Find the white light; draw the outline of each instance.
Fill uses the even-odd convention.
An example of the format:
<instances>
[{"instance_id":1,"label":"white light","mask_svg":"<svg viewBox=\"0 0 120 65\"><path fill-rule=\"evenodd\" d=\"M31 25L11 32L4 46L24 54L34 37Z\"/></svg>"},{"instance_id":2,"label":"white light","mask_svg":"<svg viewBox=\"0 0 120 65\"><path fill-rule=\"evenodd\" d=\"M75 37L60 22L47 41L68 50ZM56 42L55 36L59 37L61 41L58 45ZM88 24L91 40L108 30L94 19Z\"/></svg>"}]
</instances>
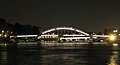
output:
<instances>
[{"instance_id":1,"label":"white light","mask_svg":"<svg viewBox=\"0 0 120 65\"><path fill-rule=\"evenodd\" d=\"M17 37L37 37L37 35L17 35Z\"/></svg>"},{"instance_id":2,"label":"white light","mask_svg":"<svg viewBox=\"0 0 120 65\"><path fill-rule=\"evenodd\" d=\"M14 36L10 36L10 38L16 37Z\"/></svg>"},{"instance_id":3,"label":"white light","mask_svg":"<svg viewBox=\"0 0 120 65\"><path fill-rule=\"evenodd\" d=\"M66 30L64 29L69 30L73 30L74 32L75 29L71 27L59 27L61 28L56 28L56 30Z\"/></svg>"},{"instance_id":4,"label":"white light","mask_svg":"<svg viewBox=\"0 0 120 65\"><path fill-rule=\"evenodd\" d=\"M4 33L4 30L2 30L2 33Z\"/></svg>"},{"instance_id":5,"label":"white light","mask_svg":"<svg viewBox=\"0 0 120 65\"><path fill-rule=\"evenodd\" d=\"M76 29L76 31L86 35L88 35L86 36L90 35L80 30Z\"/></svg>"},{"instance_id":6,"label":"white light","mask_svg":"<svg viewBox=\"0 0 120 65\"><path fill-rule=\"evenodd\" d=\"M118 46L118 44L117 43L113 43L113 46Z\"/></svg>"},{"instance_id":7,"label":"white light","mask_svg":"<svg viewBox=\"0 0 120 65\"><path fill-rule=\"evenodd\" d=\"M50 29L46 31L42 32L42 34L43 34L56 30L70 30L82 33L83 34L88 36L89 34L77 29L75 29L71 27L58 27L56 28Z\"/></svg>"},{"instance_id":8,"label":"white light","mask_svg":"<svg viewBox=\"0 0 120 65\"><path fill-rule=\"evenodd\" d=\"M7 35L4 35L4 37L7 37Z\"/></svg>"},{"instance_id":9,"label":"white light","mask_svg":"<svg viewBox=\"0 0 120 65\"><path fill-rule=\"evenodd\" d=\"M65 36L86 36L84 35L62 35Z\"/></svg>"},{"instance_id":10,"label":"white light","mask_svg":"<svg viewBox=\"0 0 120 65\"><path fill-rule=\"evenodd\" d=\"M50 37L48 36L55 38L59 36L57 35L42 35L40 36L41 38L46 37Z\"/></svg>"},{"instance_id":11,"label":"white light","mask_svg":"<svg viewBox=\"0 0 120 65\"><path fill-rule=\"evenodd\" d=\"M2 36L1 33L0 36Z\"/></svg>"},{"instance_id":12,"label":"white light","mask_svg":"<svg viewBox=\"0 0 120 65\"><path fill-rule=\"evenodd\" d=\"M107 35L92 35L95 37L110 37Z\"/></svg>"},{"instance_id":13,"label":"white light","mask_svg":"<svg viewBox=\"0 0 120 65\"><path fill-rule=\"evenodd\" d=\"M41 33L43 34L56 30L54 29L50 29L48 30Z\"/></svg>"},{"instance_id":14,"label":"white light","mask_svg":"<svg viewBox=\"0 0 120 65\"><path fill-rule=\"evenodd\" d=\"M57 35L40 35L43 36L59 36Z\"/></svg>"},{"instance_id":15,"label":"white light","mask_svg":"<svg viewBox=\"0 0 120 65\"><path fill-rule=\"evenodd\" d=\"M90 37L69 37L65 38L60 38L60 40L65 39L90 39ZM98 37L94 37L92 38L96 38Z\"/></svg>"},{"instance_id":16,"label":"white light","mask_svg":"<svg viewBox=\"0 0 120 65\"><path fill-rule=\"evenodd\" d=\"M118 32L118 30L113 30L114 33Z\"/></svg>"},{"instance_id":17,"label":"white light","mask_svg":"<svg viewBox=\"0 0 120 65\"><path fill-rule=\"evenodd\" d=\"M68 37L66 38L60 38L60 40L65 39L84 39L89 37Z\"/></svg>"},{"instance_id":18,"label":"white light","mask_svg":"<svg viewBox=\"0 0 120 65\"><path fill-rule=\"evenodd\" d=\"M120 37L120 34L119 35Z\"/></svg>"}]
</instances>

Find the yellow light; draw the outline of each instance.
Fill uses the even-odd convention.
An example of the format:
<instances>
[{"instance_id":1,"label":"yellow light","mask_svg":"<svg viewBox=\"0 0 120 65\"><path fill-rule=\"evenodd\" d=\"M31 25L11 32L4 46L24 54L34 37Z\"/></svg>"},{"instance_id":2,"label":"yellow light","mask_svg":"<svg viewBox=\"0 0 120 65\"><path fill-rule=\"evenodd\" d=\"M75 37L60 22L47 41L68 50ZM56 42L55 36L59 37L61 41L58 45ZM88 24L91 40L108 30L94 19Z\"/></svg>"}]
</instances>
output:
<instances>
[{"instance_id":1,"label":"yellow light","mask_svg":"<svg viewBox=\"0 0 120 65\"><path fill-rule=\"evenodd\" d=\"M115 41L116 40L116 36L114 35L110 35L109 38L110 41Z\"/></svg>"}]
</instances>

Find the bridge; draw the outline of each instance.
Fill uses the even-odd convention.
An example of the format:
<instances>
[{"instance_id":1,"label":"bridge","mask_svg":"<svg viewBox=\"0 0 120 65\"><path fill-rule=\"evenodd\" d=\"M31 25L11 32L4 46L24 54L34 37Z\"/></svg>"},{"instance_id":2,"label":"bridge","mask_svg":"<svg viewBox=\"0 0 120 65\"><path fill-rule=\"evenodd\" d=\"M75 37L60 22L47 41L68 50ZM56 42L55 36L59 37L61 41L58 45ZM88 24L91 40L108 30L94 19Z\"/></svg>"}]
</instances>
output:
<instances>
[{"instance_id":1,"label":"bridge","mask_svg":"<svg viewBox=\"0 0 120 65\"><path fill-rule=\"evenodd\" d=\"M79 42L82 41L87 42L91 40L91 39L95 39L95 40L99 38L99 39L103 38L107 38L110 36L106 35L93 35L89 34L86 32L82 30L77 29L72 27L57 27L55 28L49 29L42 32L42 33L38 38L42 40L43 41L55 41L53 42L58 41L63 42L68 41L66 42L75 41Z\"/></svg>"},{"instance_id":2,"label":"bridge","mask_svg":"<svg viewBox=\"0 0 120 65\"><path fill-rule=\"evenodd\" d=\"M43 31L42 31L41 35L17 35L16 37L22 41L29 41L27 42L32 41L39 39L37 40L41 41L40 40L43 42L89 42L93 41L97 42L104 41L106 39L110 38L111 36L111 40L114 40L116 38L113 36L103 35L89 34L86 32L82 30L71 27L67 27L63 26L65 27L58 27L50 29Z\"/></svg>"}]
</instances>

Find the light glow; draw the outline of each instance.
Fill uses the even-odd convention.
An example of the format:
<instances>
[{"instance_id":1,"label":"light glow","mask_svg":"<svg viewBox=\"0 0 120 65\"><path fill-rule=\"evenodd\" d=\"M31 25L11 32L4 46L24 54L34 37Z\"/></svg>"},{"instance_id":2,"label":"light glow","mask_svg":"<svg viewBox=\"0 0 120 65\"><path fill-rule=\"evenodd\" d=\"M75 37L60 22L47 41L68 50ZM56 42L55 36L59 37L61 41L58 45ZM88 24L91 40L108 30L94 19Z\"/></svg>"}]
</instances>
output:
<instances>
[{"instance_id":1,"label":"light glow","mask_svg":"<svg viewBox=\"0 0 120 65\"><path fill-rule=\"evenodd\" d=\"M113 30L114 33L118 32L118 30Z\"/></svg>"},{"instance_id":2,"label":"light glow","mask_svg":"<svg viewBox=\"0 0 120 65\"><path fill-rule=\"evenodd\" d=\"M110 37L107 35L92 35L95 37Z\"/></svg>"},{"instance_id":3,"label":"light glow","mask_svg":"<svg viewBox=\"0 0 120 65\"><path fill-rule=\"evenodd\" d=\"M59 27L51 29L50 29L43 32L41 33L44 34L52 31L59 30L70 30L82 33L83 34L88 36L89 34L77 29L70 27Z\"/></svg>"},{"instance_id":4,"label":"light glow","mask_svg":"<svg viewBox=\"0 0 120 65\"><path fill-rule=\"evenodd\" d=\"M66 39L72 39L70 40L75 39L90 39L90 37L68 37L66 38L60 38L60 40L64 39L68 40ZM95 39L98 37L93 37Z\"/></svg>"},{"instance_id":5,"label":"light glow","mask_svg":"<svg viewBox=\"0 0 120 65\"><path fill-rule=\"evenodd\" d=\"M17 37L37 37L39 35L17 35Z\"/></svg>"},{"instance_id":6,"label":"light glow","mask_svg":"<svg viewBox=\"0 0 120 65\"><path fill-rule=\"evenodd\" d=\"M116 40L116 36L114 35L110 35L109 38L110 41L115 41Z\"/></svg>"},{"instance_id":7,"label":"light glow","mask_svg":"<svg viewBox=\"0 0 120 65\"><path fill-rule=\"evenodd\" d=\"M75 29L71 27L59 27L61 28L56 28L56 30L73 30L74 32Z\"/></svg>"},{"instance_id":8,"label":"light glow","mask_svg":"<svg viewBox=\"0 0 120 65\"><path fill-rule=\"evenodd\" d=\"M114 43L113 46L118 46L118 44L116 43Z\"/></svg>"},{"instance_id":9,"label":"light glow","mask_svg":"<svg viewBox=\"0 0 120 65\"><path fill-rule=\"evenodd\" d=\"M4 33L4 30L2 30L2 33Z\"/></svg>"},{"instance_id":10,"label":"light glow","mask_svg":"<svg viewBox=\"0 0 120 65\"><path fill-rule=\"evenodd\" d=\"M7 37L6 33L4 36L5 37Z\"/></svg>"},{"instance_id":11,"label":"light glow","mask_svg":"<svg viewBox=\"0 0 120 65\"><path fill-rule=\"evenodd\" d=\"M84 35L62 35L65 36L86 36Z\"/></svg>"},{"instance_id":12,"label":"light glow","mask_svg":"<svg viewBox=\"0 0 120 65\"><path fill-rule=\"evenodd\" d=\"M76 31L86 35L88 36L89 34L77 29L76 30Z\"/></svg>"},{"instance_id":13,"label":"light glow","mask_svg":"<svg viewBox=\"0 0 120 65\"><path fill-rule=\"evenodd\" d=\"M56 30L54 29L50 29L48 30L41 33L43 34Z\"/></svg>"}]
</instances>

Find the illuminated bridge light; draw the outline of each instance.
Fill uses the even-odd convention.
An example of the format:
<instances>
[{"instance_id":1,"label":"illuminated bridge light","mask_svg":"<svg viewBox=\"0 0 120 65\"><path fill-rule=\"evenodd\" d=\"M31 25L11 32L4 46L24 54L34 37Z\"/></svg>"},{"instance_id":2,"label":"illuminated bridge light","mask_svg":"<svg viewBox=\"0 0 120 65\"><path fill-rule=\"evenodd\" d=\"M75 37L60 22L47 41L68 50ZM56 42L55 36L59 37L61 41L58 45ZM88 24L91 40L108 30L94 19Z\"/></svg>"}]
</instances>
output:
<instances>
[{"instance_id":1,"label":"illuminated bridge light","mask_svg":"<svg viewBox=\"0 0 120 65\"><path fill-rule=\"evenodd\" d=\"M38 37L40 38L44 38L46 37L51 38L55 38L59 36L57 35L42 35L40 36Z\"/></svg>"},{"instance_id":2,"label":"illuminated bridge light","mask_svg":"<svg viewBox=\"0 0 120 65\"><path fill-rule=\"evenodd\" d=\"M92 35L95 37L110 37L107 35Z\"/></svg>"},{"instance_id":3,"label":"illuminated bridge light","mask_svg":"<svg viewBox=\"0 0 120 65\"><path fill-rule=\"evenodd\" d=\"M43 34L57 30L69 30L78 32L83 34L87 36L89 36L89 34L77 29L70 27L58 27L56 28L50 29L46 31L42 32L42 34Z\"/></svg>"},{"instance_id":4,"label":"illuminated bridge light","mask_svg":"<svg viewBox=\"0 0 120 65\"><path fill-rule=\"evenodd\" d=\"M68 27L62 27L60 28L56 28L56 30L73 30L74 32L75 29L71 27L70 28Z\"/></svg>"},{"instance_id":5,"label":"illuminated bridge light","mask_svg":"<svg viewBox=\"0 0 120 65\"><path fill-rule=\"evenodd\" d=\"M90 37L69 37L65 38L60 38L60 40L65 39L90 39ZM92 38L96 38L98 37L94 37Z\"/></svg>"},{"instance_id":6,"label":"illuminated bridge light","mask_svg":"<svg viewBox=\"0 0 120 65\"><path fill-rule=\"evenodd\" d=\"M43 36L59 36L57 35L40 35Z\"/></svg>"},{"instance_id":7,"label":"illuminated bridge light","mask_svg":"<svg viewBox=\"0 0 120 65\"><path fill-rule=\"evenodd\" d=\"M43 34L56 30L54 29L50 29L48 30L41 33Z\"/></svg>"},{"instance_id":8,"label":"illuminated bridge light","mask_svg":"<svg viewBox=\"0 0 120 65\"><path fill-rule=\"evenodd\" d=\"M86 35L88 35L86 36L90 35L80 30L76 29L76 31Z\"/></svg>"},{"instance_id":9,"label":"illuminated bridge light","mask_svg":"<svg viewBox=\"0 0 120 65\"><path fill-rule=\"evenodd\" d=\"M37 37L39 35L17 35L17 37Z\"/></svg>"},{"instance_id":10,"label":"illuminated bridge light","mask_svg":"<svg viewBox=\"0 0 120 65\"><path fill-rule=\"evenodd\" d=\"M65 36L86 36L84 35L62 35Z\"/></svg>"}]
</instances>

